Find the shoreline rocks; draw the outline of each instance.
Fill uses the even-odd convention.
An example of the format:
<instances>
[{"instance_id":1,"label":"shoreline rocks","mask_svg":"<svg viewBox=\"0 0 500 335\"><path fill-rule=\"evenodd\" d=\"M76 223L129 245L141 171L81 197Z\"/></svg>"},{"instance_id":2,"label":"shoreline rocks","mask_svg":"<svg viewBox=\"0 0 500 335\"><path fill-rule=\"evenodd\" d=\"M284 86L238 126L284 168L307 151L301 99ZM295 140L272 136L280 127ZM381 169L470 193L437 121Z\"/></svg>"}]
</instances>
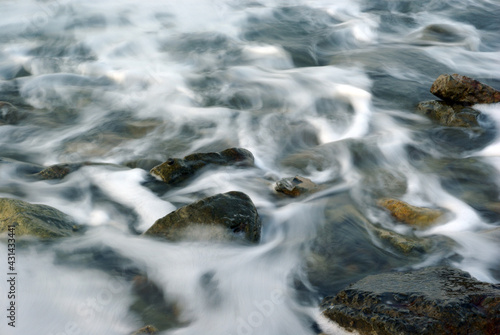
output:
<instances>
[{"instance_id":1,"label":"shoreline rocks","mask_svg":"<svg viewBox=\"0 0 500 335\"><path fill-rule=\"evenodd\" d=\"M220 152L197 153L186 156L182 159L176 158L169 158L166 162L154 167L150 170L150 174L166 183L173 185L179 184L193 176L202 169L210 165L221 166L254 166L254 158L251 152L242 148L231 148Z\"/></svg>"},{"instance_id":2,"label":"shoreline rocks","mask_svg":"<svg viewBox=\"0 0 500 335\"><path fill-rule=\"evenodd\" d=\"M220 194L205 198L189 205L184 206L160 219L155 222L143 235L161 237L172 241L176 241L184 239L193 240L223 240L230 239L234 237L241 237L250 242L255 243L259 242L262 223L258 213L251 199L245 193L234 191Z\"/></svg>"},{"instance_id":3,"label":"shoreline rocks","mask_svg":"<svg viewBox=\"0 0 500 335\"><path fill-rule=\"evenodd\" d=\"M375 333L380 335L403 334L500 334L500 286L478 281L463 271L448 267L430 267L414 271L387 273L368 276L349 286L334 297L325 297L322 303L323 315L347 329L356 331L362 334L371 334Z\"/></svg>"}]
</instances>

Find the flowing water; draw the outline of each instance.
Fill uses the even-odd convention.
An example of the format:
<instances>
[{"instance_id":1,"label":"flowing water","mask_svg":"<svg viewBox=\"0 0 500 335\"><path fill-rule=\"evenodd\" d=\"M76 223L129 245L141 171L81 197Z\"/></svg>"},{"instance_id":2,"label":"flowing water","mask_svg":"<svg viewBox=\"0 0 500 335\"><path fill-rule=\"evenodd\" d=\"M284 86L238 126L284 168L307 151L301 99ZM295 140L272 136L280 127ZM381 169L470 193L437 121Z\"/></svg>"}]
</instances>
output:
<instances>
[{"instance_id":1,"label":"flowing water","mask_svg":"<svg viewBox=\"0 0 500 335\"><path fill-rule=\"evenodd\" d=\"M467 271L482 281L500 281L499 233L487 233L499 226L500 106L480 106L482 132L438 126L414 112L417 102L434 99L428 89L440 73L461 73L500 89L500 3L495 0L343 0L251 1L225 0L143 1L0 0L0 99L14 104L24 116L16 123L0 125L0 196L53 206L88 228L83 235L47 243L31 242L17 246L17 328L9 327L2 312L0 334L126 334L152 323L165 334L317 334L320 298L370 273L447 263ZM254 202L263 220L262 242L252 246L229 242L165 242L138 236L157 220L178 207L215 194L234 190L245 192ZM243 147L255 154L256 168L225 168L205 170L185 186L161 191L151 185L147 170L139 168L195 152L219 151L231 147ZM396 197L414 205L446 209L446 221L432 228L414 231L394 221L375 204L380 196ZM413 258L390 250L372 233L366 221L411 237L449 237L449 245ZM321 192L297 200L277 196L272 189L277 179L301 175L325 187ZM38 166L86 161L110 164L84 166L61 180L35 181L25 174ZM141 274L156 284L154 298L141 303L132 283ZM311 257L327 264L324 271L310 266ZM7 273L7 247L1 244L0 257ZM7 283L2 278L2 308L5 312ZM332 326L330 333L343 333Z\"/></svg>"}]
</instances>

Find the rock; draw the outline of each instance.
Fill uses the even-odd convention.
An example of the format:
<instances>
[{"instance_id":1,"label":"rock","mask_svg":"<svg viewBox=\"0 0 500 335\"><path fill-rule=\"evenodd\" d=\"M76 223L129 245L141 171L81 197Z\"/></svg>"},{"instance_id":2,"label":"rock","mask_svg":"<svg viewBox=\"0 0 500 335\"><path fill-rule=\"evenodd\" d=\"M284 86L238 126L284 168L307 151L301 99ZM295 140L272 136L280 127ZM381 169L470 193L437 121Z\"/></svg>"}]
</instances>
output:
<instances>
[{"instance_id":1,"label":"rock","mask_svg":"<svg viewBox=\"0 0 500 335\"><path fill-rule=\"evenodd\" d=\"M475 109L461 105L455 104L451 104L441 101L426 101L418 104L417 111L422 114L435 121L441 125L451 127L464 127L468 128L473 127L479 127L477 119L481 113Z\"/></svg>"},{"instance_id":2,"label":"rock","mask_svg":"<svg viewBox=\"0 0 500 335\"><path fill-rule=\"evenodd\" d=\"M67 215L52 207L44 205L35 205L24 201L6 198L0 198L0 233L7 232L10 225L15 226L15 234L17 237L25 235L30 235L42 238L64 237L71 236L77 227L74 221Z\"/></svg>"},{"instance_id":3,"label":"rock","mask_svg":"<svg viewBox=\"0 0 500 335\"><path fill-rule=\"evenodd\" d=\"M407 256L421 256L435 251L444 252L449 252L454 244L454 242L450 239L440 235L425 237L408 236L397 233L393 231L372 225L370 225L370 230L386 245L397 252Z\"/></svg>"},{"instance_id":4,"label":"rock","mask_svg":"<svg viewBox=\"0 0 500 335\"><path fill-rule=\"evenodd\" d=\"M260 238L261 225L261 221L257 211L251 199L245 194L240 192L233 191L227 193L215 195L183 207L156 221L144 234L151 236L157 236L174 241L185 238L190 239L225 239L240 236L251 242L259 242Z\"/></svg>"},{"instance_id":5,"label":"rock","mask_svg":"<svg viewBox=\"0 0 500 335\"><path fill-rule=\"evenodd\" d=\"M231 148L220 152L200 153L191 154L182 159L174 158L170 158L165 162L151 169L150 173L154 176L171 185L178 184L193 176L203 168L210 165L227 166L231 165L240 166L253 166L254 162L254 158L251 152L245 149L239 148Z\"/></svg>"},{"instance_id":6,"label":"rock","mask_svg":"<svg viewBox=\"0 0 500 335\"><path fill-rule=\"evenodd\" d=\"M385 249L374 243L373 233L369 229L372 225L368 219L360 212L348 193L340 193L328 199L323 214L317 214L326 221L318 227L316 236L310 243L310 250L306 260L306 271L310 282L321 294L328 294L339 291L354 280L360 279L368 275L382 272L406 265L416 260L412 260Z\"/></svg>"},{"instance_id":7,"label":"rock","mask_svg":"<svg viewBox=\"0 0 500 335\"><path fill-rule=\"evenodd\" d=\"M383 198L378 201L378 205L388 210L397 221L419 228L425 228L437 224L444 215L444 211L440 210L413 206L400 200L388 198Z\"/></svg>"},{"instance_id":8,"label":"rock","mask_svg":"<svg viewBox=\"0 0 500 335\"><path fill-rule=\"evenodd\" d=\"M375 167L371 168L363 169L363 174L360 186L364 194L369 194L373 197L402 196L406 193L408 185L406 177L403 173L383 167Z\"/></svg>"},{"instance_id":9,"label":"rock","mask_svg":"<svg viewBox=\"0 0 500 335\"><path fill-rule=\"evenodd\" d=\"M158 328L157 330L154 326L148 325L138 330L131 334L132 335L150 334L157 334L158 332Z\"/></svg>"},{"instance_id":10,"label":"rock","mask_svg":"<svg viewBox=\"0 0 500 335\"><path fill-rule=\"evenodd\" d=\"M465 272L447 267L431 267L420 270L372 275L352 284L334 297L327 297L322 301L323 315L349 330L354 330L362 334L377 334L381 335L400 334L500 334L500 286L478 281Z\"/></svg>"},{"instance_id":11,"label":"rock","mask_svg":"<svg viewBox=\"0 0 500 335\"><path fill-rule=\"evenodd\" d=\"M277 192L285 194L293 197L297 197L303 195L313 193L319 190L320 188L319 186L310 180L310 179L298 176L286 178L280 180L276 182L275 189Z\"/></svg>"},{"instance_id":12,"label":"rock","mask_svg":"<svg viewBox=\"0 0 500 335\"><path fill-rule=\"evenodd\" d=\"M117 165L107 163L80 162L82 163L66 163L56 164L46 168L33 175L37 178L45 180L63 179L67 175L75 171L76 171L84 166L95 166L100 165L115 166Z\"/></svg>"},{"instance_id":13,"label":"rock","mask_svg":"<svg viewBox=\"0 0 500 335\"><path fill-rule=\"evenodd\" d=\"M21 119L20 114L17 108L8 102L0 101L0 125L5 124L15 124Z\"/></svg>"},{"instance_id":14,"label":"rock","mask_svg":"<svg viewBox=\"0 0 500 335\"><path fill-rule=\"evenodd\" d=\"M431 87L430 92L436 96L446 101L449 101L457 103L474 104L487 104L500 102L500 92L493 88L478 81L468 77L456 74L448 75L450 74L443 74L436 79Z\"/></svg>"}]
</instances>

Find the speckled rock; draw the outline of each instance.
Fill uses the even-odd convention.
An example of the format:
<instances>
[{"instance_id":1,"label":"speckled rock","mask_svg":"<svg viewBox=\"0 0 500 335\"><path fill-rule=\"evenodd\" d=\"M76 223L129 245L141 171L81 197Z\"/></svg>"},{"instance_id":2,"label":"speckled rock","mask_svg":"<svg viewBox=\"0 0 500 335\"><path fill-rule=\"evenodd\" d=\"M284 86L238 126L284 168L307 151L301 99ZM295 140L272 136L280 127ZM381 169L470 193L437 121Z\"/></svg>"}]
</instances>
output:
<instances>
[{"instance_id":1,"label":"speckled rock","mask_svg":"<svg viewBox=\"0 0 500 335\"><path fill-rule=\"evenodd\" d=\"M421 228L426 228L436 224L443 220L445 212L442 210L413 206L403 201L389 198L383 198L378 201L378 205L387 209L396 220L414 227Z\"/></svg>"},{"instance_id":2,"label":"speckled rock","mask_svg":"<svg viewBox=\"0 0 500 335\"><path fill-rule=\"evenodd\" d=\"M418 112L424 115L441 125L452 127L463 127L468 128L475 127L479 127L478 121L478 117L481 113L475 109L465 106L456 104L452 104L442 101L426 101L418 104L417 109Z\"/></svg>"},{"instance_id":3,"label":"speckled rock","mask_svg":"<svg viewBox=\"0 0 500 335\"><path fill-rule=\"evenodd\" d=\"M430 92L436 96L444 100L449 101L470 104L487 104L500 102L500 91L471 78L457 74L443 74L436 79L431 87Z\"/></svg>"},{"instance_id":4,"label":"speckled rock","mask_svg":"<svg viewBox=\"0 0 500 335\"><path fill-rule=\"evenodd\" d=\"M349 286L334 297L327 297L322 301L323 315L346 328L364 334L392 335L401 334L459 334L500 334L500 286L478 281L465 272L447 267L432 267L414 271L378 274L369 276Z\"/></svg>"},{"instance_id":5,"label":"speckled rock","mask_svg":"<svg viewBox=\"0 0 500 335\"><path fill-rule=\"evenodd\" d=\"M0 198L0 233L7 232L9 226L15 226L15 234L17 237L25 235L35 236L41 238L50 238L71 236L78 228L74 221L69 216L50 206L31 204L27 202L19 200L7 198Z\"/></svg>"},{"instance_id":6,"label":"speckled rock","mask_svg":"<svg viewBox=\"0 0 500 335\"><path fill-rule=\"evenodd\" d=\"M192 240L193 239L209 240L218 239L222 240L234 238L243 238L251 242L259 242L261 229L261 220L255 207L251 199L245 193L233 191L222 194L218 194L201 200L181 208L156 221L144 234L148 236L158 236L173 241L184 239Z\"/></svg>"},{"instance_id":7,"label":"speckled rock","mask_svg":"<svg viewBox=\"0 0 500 335\"><path fill-rule=\"evenodd\" d=\"M223 166L227 166L231 165L238 166L253 166L254 162L254 158L251 152L245 149L239 148L231 148L220 152L200 153L191 154L182 159L176 158L170 158L165 162L152 168L150 173L154 176L169 184L174 185L182 182L193 176L202 169L210 165Z\"/></svg>"},{"instance_id":8,"label":"speckled rock","mask_svg":"<svg viewBox=\"0 0 500 335\"><path fill-rule=\"evenodd\" d=\"M297 197L299 196L314 193L322 188L316 184L309 179L299 176L294 176L296 177L284 178L275 183L275 189L277 192L285 194L292 197Z\"/></svg>"}]
</instances>

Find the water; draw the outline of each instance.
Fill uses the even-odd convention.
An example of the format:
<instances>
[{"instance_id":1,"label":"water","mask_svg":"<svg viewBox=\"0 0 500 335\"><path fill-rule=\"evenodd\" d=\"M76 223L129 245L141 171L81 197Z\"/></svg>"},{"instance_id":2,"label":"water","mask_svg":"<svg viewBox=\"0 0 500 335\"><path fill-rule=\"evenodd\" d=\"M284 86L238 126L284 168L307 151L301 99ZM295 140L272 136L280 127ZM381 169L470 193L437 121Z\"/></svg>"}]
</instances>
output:
<instances>
[{"instance_id":1,"label":"water","mask_svg":"<svg viewBox=\"0 0 500 335\"><path fill-rule=\"evenodd\" d=\"M318 300L367 274L444 263L463 269L482 281L499 282L500 274L498 233L487 233L500 223L499 198L499 105L477 106L483 113L484 133L438 127L414 112L417 102L434 99L428 90L440 73L461 73L500 89L499 49L500 5L497 1L305 1L183 1L179 3L151 1L0 1L0 99L16 105L23 116L17 123L0 125L0 196L54 206L90 229L82 236L49 243L30 243L17 249L18 278L17 323L15 330L0 322L1 334L127 334L152 322L166 334L316 334L319 320ZM139 237L154 221L181 206L207 196L234 190L249 194L263 219L262 241L258 246L204 242L167 243ZM200 151L219 151L237 145L253 152L257 167L249 169L227 168L205 171L186 186L163 193L147 187L147 171L130 167L146 160L162 161ZM440 207L449 212L445 223L416 233L394 222L374 204L380 196L393 196L419 206ZM417 257L400 255L384 246L371 231L370 222L412 237L448 236L455 243ZM298 200L279 199L272 190L276 180L301 174L326 187L321 192ZM86 161L110 164L83 167L60 181L34 181L21 172L52 164ZM133 284L137 275L146 275L164 295L141 306ZM312 259L326 264L326 273L308 267ZM0 258L6 260L6 247L1 247ZM329 333L343 333L330 324Z\"/></svg>"}]
</instances>

